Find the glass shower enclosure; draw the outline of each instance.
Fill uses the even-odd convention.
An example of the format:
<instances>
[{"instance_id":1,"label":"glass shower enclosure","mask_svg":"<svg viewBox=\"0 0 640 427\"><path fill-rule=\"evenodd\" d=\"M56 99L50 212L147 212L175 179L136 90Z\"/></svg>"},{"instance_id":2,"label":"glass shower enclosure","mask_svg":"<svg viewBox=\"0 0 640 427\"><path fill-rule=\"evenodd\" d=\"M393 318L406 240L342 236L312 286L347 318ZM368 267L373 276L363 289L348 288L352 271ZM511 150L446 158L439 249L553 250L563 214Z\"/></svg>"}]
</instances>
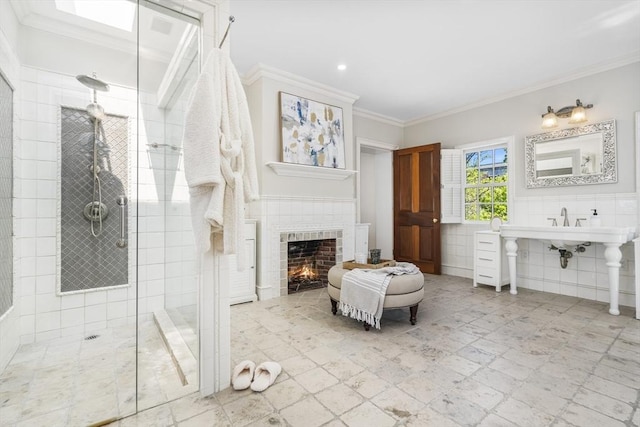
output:
<instances>
[{"instance_id":1,"label":"glass shower enclosure","mask_svg":"<svg viewBox=\"0 0 640 427\"><path fill-rule=\"evenodd\" d=\"M172 2L39 0L21 3L29 11L3 4L3 13L12 7L22 43L12 46L19 72L4 72L0 61L0 261L0 384L0 420L10 424L27 421L33 425L83 425L112 421L199 390L196 255L192 232L181 146L184 112L201 63L202 29L198 12L214 5L199 1L194 11Z\"/></svg>"}]
</instances>

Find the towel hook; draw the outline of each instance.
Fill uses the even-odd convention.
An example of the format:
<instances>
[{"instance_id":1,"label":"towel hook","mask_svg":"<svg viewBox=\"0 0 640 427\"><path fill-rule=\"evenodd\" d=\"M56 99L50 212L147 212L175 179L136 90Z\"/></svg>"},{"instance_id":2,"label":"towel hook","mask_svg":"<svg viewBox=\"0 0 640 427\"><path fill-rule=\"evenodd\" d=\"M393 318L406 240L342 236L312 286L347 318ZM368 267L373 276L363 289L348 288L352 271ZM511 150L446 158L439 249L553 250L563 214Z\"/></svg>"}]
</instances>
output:
<instances>
[{"instance_id":1,"label":"towel hook","mask_svg":"<svg viewBox=\"0 0 640 427\"><path fill-rule=\"evenodd\" d=\"M225 32L219 45L219 47L220 49L223 45L226 39L229 32L231 26L235 21L235 17L232 15L230 15L229 18L229 22Z\"/></svg>"}]
</instances>

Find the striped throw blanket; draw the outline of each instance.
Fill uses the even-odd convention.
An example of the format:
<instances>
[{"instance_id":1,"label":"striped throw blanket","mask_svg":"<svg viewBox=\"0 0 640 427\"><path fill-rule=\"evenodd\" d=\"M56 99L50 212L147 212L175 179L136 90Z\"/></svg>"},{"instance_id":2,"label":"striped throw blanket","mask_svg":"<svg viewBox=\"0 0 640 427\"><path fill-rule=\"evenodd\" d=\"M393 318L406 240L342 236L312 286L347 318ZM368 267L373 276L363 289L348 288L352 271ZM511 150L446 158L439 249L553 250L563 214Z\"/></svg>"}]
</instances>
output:
<instances>
[{"instance_id":1,"label":"striped throw blanket","mask_svg":"<svg viewBox=\"0 0 640 427\"><path fill-rule=\"evenodd\" d=\"M370 270L362 269L354 269L344 274L342 278L339 308L343 315L365 322L379 329L387 287L394 275L413 274L420 274L420 270L413 263L399 262L396 266Z\"/></svg>"}]
</instances>

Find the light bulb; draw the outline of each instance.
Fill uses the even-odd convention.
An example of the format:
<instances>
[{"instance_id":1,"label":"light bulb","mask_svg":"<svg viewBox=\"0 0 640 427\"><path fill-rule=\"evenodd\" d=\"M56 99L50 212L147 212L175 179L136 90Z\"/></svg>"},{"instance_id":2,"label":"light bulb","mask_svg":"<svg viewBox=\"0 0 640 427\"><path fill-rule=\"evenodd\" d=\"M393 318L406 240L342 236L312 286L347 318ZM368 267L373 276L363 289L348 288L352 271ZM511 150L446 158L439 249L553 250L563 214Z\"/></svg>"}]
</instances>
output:
<instances>
[{"instance_id":1,"label":"light bulb","mask_svg":"<svg viewBox=\"0 0 640 427\"><path fill-rule=\"evenodd\" d=\"M552 128L557 126L558 124L558 120L556 115L550 107L548 109L548 113L546 113L543 117L542 127L545 128Z\"/></svg>"}]
</instances>

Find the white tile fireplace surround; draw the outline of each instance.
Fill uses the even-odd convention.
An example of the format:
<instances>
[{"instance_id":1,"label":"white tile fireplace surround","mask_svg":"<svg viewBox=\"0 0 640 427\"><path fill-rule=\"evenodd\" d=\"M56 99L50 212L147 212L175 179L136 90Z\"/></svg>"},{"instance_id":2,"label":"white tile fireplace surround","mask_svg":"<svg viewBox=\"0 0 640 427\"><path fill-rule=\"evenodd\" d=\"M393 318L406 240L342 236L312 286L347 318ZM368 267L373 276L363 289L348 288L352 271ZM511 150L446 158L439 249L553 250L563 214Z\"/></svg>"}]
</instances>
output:
<instances>
[{"instance_id":1,"label":"white tile fireplace surround","mask_svg":"<svg viewBox=\"0 0 640 427\"><path fill-rule=\"evenodd\" d=\"M288 286L289 277L288 276L288 247L290 242L296 242L318 240L335 239L335 260L342 260L343 233L341 229L339 230L309 231L301 232L282 232L280 235L280 250L281 268L283 264L285 267L280 269L280 295L286 295L289 293Z\"/></svg>"},{"instance_id":2,"label":"white tile fireplace surround","mask_svg":"<svg viewBox=\"0 0 640 427\"><path fill-rule=\"evenodd\" d=\"M250 205L249 216L259 221L258 244L258 269L257 292L260 300L276 297L287 294L287 245L289 241L306 240L325 238L336 238L336 262L341 262L346 259L353 259L355 219L355 199L319 197L292 197L267 195Z\"/></svg>"}]
</instances>

